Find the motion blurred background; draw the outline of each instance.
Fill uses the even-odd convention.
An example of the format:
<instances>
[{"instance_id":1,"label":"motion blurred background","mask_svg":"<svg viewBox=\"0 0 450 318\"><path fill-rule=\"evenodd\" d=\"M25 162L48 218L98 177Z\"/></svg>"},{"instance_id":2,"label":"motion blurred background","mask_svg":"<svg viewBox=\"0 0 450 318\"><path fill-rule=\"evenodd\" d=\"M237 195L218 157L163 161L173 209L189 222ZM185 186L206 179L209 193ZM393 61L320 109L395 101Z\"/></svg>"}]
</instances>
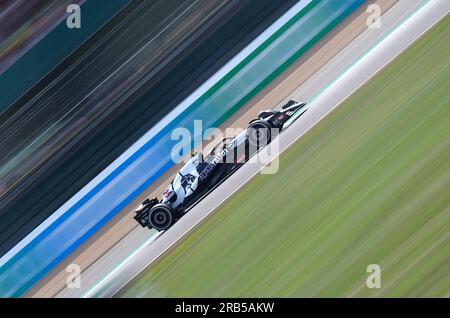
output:
<instances>
[{"instance_id":1,"label":"motion blurred background","mask_svg":"<svg viewBox=\"0 0 450 318\"><path fill-rule=\"evenodd\" d=\"M203 101L211 113L233 106L218 122L221 128L243 126L259 111L276 106L290 98L312 102L342 75L425 7L446 2L439 0L168 0L2 0L0 8L0 296L55 297L81 297L95 289L144 246L159 236L138 226L131 211L144 197L158 195L177 170L175 165L130 200L123 200L113 213L86 208L84 216L64 214L58 218L71 221L78 235L56 244L67 246L56 252L54 241L33 242L33 233L122 154L248 46L275 25L274 32L235 68L253 65L253 73L271 73L252 82L244 74L234 82L235 69L221 79L220 84L233 82L232 89L219 92L215 104ZM177 245L134 279L132 274L123 279L128 283L118 296L264 296L449 296L449 152L448 86L450 65L450 29L447 9L446 17L432 28L402 54L281 155L281 170L275 175L257 176L195 229L161 237L170 246ZM365 264L379 262L390 281L382 291L365 290ZM84 292L66 289L66 265L73 263L83 266ZM81 6L81 29L69 29L66 24L68 4ZM369 5L379 6L382 27L371 29L368 24ZM51 222L38 234L68 230ZM100 221L85 215L98 213Z\"/></svg>"},{"instance_id":2,"label":"motion blurred background","mask_svg":"<svg viewBox=\"0 0 450 318\"><path fill-rule=\"evenodd\" d=\"M15 62L41 39L57 26L60 21L65 17L60 13L66 10L67 5L72 4L80 5L85 1L81 0L69 1L70 0L54 1L24 0L5 0L0 3L0 23L1 27L0 32L0 74Z\"/></svg>"}]
</instances>

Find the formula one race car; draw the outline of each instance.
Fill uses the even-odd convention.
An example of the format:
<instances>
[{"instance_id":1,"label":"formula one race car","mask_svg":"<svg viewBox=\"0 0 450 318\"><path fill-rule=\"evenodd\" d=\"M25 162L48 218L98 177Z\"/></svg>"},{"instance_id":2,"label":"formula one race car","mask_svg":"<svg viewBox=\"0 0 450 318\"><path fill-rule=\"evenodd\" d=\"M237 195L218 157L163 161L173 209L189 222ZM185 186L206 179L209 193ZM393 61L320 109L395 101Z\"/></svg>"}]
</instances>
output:
<instances>
[{"instance_id":1,"label":"formula one race car","mask_svg":"<svg viewBox=\"0 0 450 318\"><path fill-rule=\"evenodd\" d=\"M270 110L261 112L258 117L250 122L246 131L234 137L223 138L205 157L200 153L194 153L191 158L179 171L162 195L162 199L147 199L135 210L136 214L134 218L144 227L154 228L159 231L166 230L180 218L202 198L245 163L250 157L272 141L277 134L287 127L287 121L295 116L294 120L301 116L306 110L305 104L291 100L282 106L282 111Z\"/></svg>"}]
</instances>

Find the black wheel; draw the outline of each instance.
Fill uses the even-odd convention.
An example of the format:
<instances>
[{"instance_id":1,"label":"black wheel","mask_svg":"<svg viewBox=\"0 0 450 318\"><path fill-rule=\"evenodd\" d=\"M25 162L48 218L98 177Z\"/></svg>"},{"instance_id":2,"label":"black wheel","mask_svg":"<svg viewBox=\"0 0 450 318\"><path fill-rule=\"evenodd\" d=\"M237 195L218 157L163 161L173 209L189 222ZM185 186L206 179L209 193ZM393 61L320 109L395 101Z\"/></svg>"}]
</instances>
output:
<instances>
[{"instance_id":1,"label":"black wheel","mask_svg":"<svg viewBox=\"0 0 450 318\"><path fill-rule=\"evenodd\" d=\"M161 203L154 206L150 211L148 216L149 222L152 227L153 228L159 231L166 230L173 224L174 218L173 213L173 209L169 206L165 204Z\"/></svg>"},{"instance_id":2,"label":"black wheel","mask_svg":"<svg viewBox=\"0 0 450 318\"><path fill-rule=\"evenodd\" d=\"M250 124L247 130L247 138L250 144L258 149L262 148L271 142L272 134L272 130L271 132L272 127L269 123L263 120L256 120Z\"/></svg>"}]
</instances>

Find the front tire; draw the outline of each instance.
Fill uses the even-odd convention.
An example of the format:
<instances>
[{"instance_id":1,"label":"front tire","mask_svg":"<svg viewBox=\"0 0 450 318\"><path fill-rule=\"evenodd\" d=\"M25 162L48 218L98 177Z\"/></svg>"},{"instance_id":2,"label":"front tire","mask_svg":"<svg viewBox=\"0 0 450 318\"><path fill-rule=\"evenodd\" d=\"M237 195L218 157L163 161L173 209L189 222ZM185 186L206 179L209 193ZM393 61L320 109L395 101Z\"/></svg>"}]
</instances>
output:
<instances>
[{"instance_id":1,"label":"front tire","mask_svg":"<svg viewBox=\"0 0 450 318\"><path fill-rule=\"evenodd\" d=\"M150 211L148 216L148 220L151 227L159 231L167 230L173 224L174 220L174 212L172 208L164 203L161 203L154 206Z\"/></svg>"},{"instance_id":2,"label":"front tire","mask_svg":"<svg viewBox=\"0 0 450 318\"><path fill-rule=\"evenodd\" d=\"M250 124L247 130L247 138L250 144L258 150L263 147L267 145L271 142L272 136L272 127L267 121L261 120L256 120Z\"/></svg>"}]
</instances>

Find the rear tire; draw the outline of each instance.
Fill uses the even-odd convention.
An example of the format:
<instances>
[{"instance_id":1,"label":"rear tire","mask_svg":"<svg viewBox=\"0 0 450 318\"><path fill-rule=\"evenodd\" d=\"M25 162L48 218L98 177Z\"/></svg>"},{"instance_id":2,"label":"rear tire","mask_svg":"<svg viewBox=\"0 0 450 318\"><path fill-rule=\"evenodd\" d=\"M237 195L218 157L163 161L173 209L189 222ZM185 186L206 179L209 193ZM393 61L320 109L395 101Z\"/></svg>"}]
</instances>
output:
<instances>
[{"instance_id":1,"label":"rear tire","mask_svg":"<svg viewBox=\"0 0 450 318\"><path fill-rule=\"evenodd\" d=\"M174 212L172 208L166 204L161 203L154 206L150 211L148 216L148 220L151 227L159 231L167 230L173 223L174 219Z\"/></svg>"},{"instance_id":2,"label":"rear tire","mask_svg":"<svg viewBox=\"0 0 450 318\"><path fill-rule=\"evenodd\" d=\"M267 122L263 120L256 120L250 124L247 130L247 138L250 144L254 146L258 150L263 147L267 145L271 142L272 136L272 131L271 133L272 126Z\"/></svg>"}]
</instances>

